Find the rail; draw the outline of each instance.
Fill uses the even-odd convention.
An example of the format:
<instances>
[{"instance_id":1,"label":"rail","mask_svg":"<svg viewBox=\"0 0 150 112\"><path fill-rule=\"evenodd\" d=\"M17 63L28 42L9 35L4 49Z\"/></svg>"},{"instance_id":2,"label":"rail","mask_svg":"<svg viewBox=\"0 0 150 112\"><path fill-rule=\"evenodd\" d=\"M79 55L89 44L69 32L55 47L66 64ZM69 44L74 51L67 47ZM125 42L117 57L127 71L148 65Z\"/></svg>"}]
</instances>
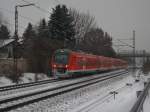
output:
<instances>
[{"instance_id":1,"label":"rail","mask_svg":"<svg viewBox=\"0 0 150 112\"><path fill-rule=\"evenodd\" d=\"M57 79L47 79L49 80L45 80L34 82L32 82L20 84L12 85L4 86L0 87L0 92L11 90L16 89L28 87L39 85L44 84L55 82L60 81Z\"/></svg>"},{"instance_id":2,"label":"rail","mask_svg":"<svg viewBox=\"0 0 150 112\"><path fill-rule=\"evenodd\" d=\"M129 72L127 71L123 71L125 72L112 73L110 76L110 74L105 76L93 77L90 78L86 80L81 80L77 82L72 82L57 86L56 87L44 88L40 90L27 92L26 93L22 93L17 95L15 94L9 97L6 97L2 99L0 99L0 111L9 111L13 109L27 105L31 103L32 103L48 98L52 97L69 92L77 89L85 87L90 85L95 84L99 82L103 81L119 76L123 74L127 74Z\"/></svg>"},{"instance_id":3,"label":"rail","mask_svg":"<svg viewBox=\"0 0 150 112\"><path fill-rule=\"evenodd\" d=\"M147 95L148 95L148 91L150 87L150 79L149 79L147 84L146 85L144 89L139 96L136 102L130 111L131 112L139 112L143 111L143 104L145 100Z\"/></svg>"}]
</instances>

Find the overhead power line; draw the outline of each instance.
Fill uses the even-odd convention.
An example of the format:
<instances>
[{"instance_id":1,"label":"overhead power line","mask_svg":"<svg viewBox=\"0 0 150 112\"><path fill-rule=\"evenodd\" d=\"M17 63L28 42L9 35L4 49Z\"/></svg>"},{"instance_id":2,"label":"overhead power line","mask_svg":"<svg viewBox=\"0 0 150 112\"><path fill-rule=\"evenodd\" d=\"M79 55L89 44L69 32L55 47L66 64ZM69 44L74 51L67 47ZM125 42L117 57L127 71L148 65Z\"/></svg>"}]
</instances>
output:
<instances>
[{"instance_id":1,"label":"overhead power line","mask_svg":"<svg viewBox=\"0 0 150 112\"><path fill-rule=\"evenodd\" d=\"M119 42L129 47L133 48L133 46L128 44L124 42L119 39L118 40Z\"/></svg>"},{"instance_id":2,"label":"overhead power line","mask_svg":"<svg viewBox=\"0 0 150 112\"><path fill-rule=\"evenodd\" d=\"M20 17L26 20L29 20L35 23L35 20L34 20L30 18L19 14ZM15 12L11 11L7 9L1 8L0 6L0 9L10 14L14 15Z\"/></svg>"},{"instance_id":3,"label":"overhead power line","mask_svg":"<svg viewBox=\"0 0 150 112\"><path fill-rule=\"evenodd\" d=\"M10 14L13 15L14 15L14 12L7 9L2 8L0 7L1 10L5 11L5 12ZM35 23L36 22L32 19L28 17L23 16L19 14L20 17L24 19L29 21L29 20ZM25 28L26 30L26 27L19 25L18 26L18 27L24 30ZM13 27L15 24L7 22L7 24Z\"/></svg>"},{"instance_id":4,"label":"overhead power line","mask_svg":"<svg viewBox=\"0 0 150 112\"><path fill-rule=\"evenodd\" d=\"M41 11L45 13L51 14L50 13L50 12L43 8L41 8L41 7L34 3L35 4L34 7L35 7ZM21 0L24 2L29 4L32 3L25 0Z\"/></svg>"}]
</instances>

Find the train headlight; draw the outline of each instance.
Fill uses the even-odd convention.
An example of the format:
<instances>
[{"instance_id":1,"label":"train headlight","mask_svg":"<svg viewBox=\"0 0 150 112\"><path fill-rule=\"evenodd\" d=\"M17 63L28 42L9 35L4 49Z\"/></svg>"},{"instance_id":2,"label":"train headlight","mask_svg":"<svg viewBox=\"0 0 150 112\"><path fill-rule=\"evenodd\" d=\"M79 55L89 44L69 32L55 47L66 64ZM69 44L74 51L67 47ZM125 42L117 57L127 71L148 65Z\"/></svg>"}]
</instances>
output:
<instances>
[{"instance_id":1,"label":"train headlight","mask_svg":"<svg viewBox=\"0 0 150 112\"><path fill-rule=\"evenodd\" d=\"M54 63L53 67L56 68L56 65Z\"/></svg>"},{"instance_id":2,"label":"train headlight","mask_svg":"<svg viewBox=\"0 0 150 112\"><path fill-rule=\"evenodd\" d=\"M66 68L68 68L68 65L65 65Z\"/></svg>"}]
</instances>

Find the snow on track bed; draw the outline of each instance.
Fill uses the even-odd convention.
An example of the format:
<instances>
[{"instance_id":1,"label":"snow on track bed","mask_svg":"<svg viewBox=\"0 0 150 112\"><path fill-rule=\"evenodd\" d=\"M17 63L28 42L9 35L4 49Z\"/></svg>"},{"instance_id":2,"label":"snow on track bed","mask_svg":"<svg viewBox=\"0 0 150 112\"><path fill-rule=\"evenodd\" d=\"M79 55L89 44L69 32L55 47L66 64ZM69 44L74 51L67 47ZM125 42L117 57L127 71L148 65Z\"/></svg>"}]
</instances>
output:
<instances>
[{"instance_id":1,"label":"snow on track bed","mask_svg":"<svg viewBox=\"0 0 150 112\"><path fill-rule=\"evenodd\" d=\"M39 88L42 88L50 86L53 82L54 85L54 83L59 81L60 82L68 81L66 80L60 81L55 79L51 79L49 80L45 80L36 82L26 83L16 85L12 85L8 86L0 87L0 99L4 97L5 95L9 95L14 94L25 91L35 90ZM81 78L84 79L88 78L88 76L84 78L85 77ZM117 71L113 71L112 73L118 72ZM78 80L80 79L76 79L74 80ZM119 71L120 71L122 70L118 70L119 73ZM69 79L68 82L70 81ZM89 77L91 77L90 75Z\"/></svg>"},{"instance_id":2,"label":"snow on track bed","mask_svg":"<svg viewBox=\"0 0 150 112\"><path fill-rule=\"evenodd\" d=\"M134 104L136 100L136 91L134 90L139 89L141 90L143 87L143 83L139 83L135 84L135 82L131 83L134 84L132 87L124 85L125 87L121 86L125 89L119 90L117 91L118 93L115 98L114 100L114 96L110 94L110 91L107 92L103 95L97 96L96 95L94 99L93 99L87 103L83 104L83 105L78 107L72 111L70 112L98 112L96 111L101 112L129 112L132 107ZM111 90L113 91L116 89ZM137 87L140 86L140 88ZM127 98L128 100L128 101L126 100ZM108 97L105 97L106 96Z\"/></svg>"},{"instance_id":3,"label":"snow on track bed","mask_svg":"<svg viewBox=\"0 0 150 112\"><path fill-rule=\"evenodd\" d=\"M150 89L148 92L148 95L145 100L143 106L143 112L149 112L150 110Z\"/></svg>"},{"instance_id":4,"label":"snow on track bed","mask_svg":"<svg viewBox=\"0 0 150 112\"><path fill-rule=\"evenodd\" d=\"M57 98L58 98L58 100L62 100L66 98L69 99L68 98L71 98L70 101L72 98L74 99L72 96L72 95L74 96L74 93L79 92L79 94L78 95L81 96L82 95L81 90L83 89L83 91L82 92L85 93L86 92L87 93L86 91L88 91L88 88L89 90L92 90L88 87L93 86L95 88L94 85L103 86L103 84L104 82L110 83L111 81L115 80L117 78L118 79L118 77L112 79L107 80L96 83L92 85L90 85L83 88L81 88L76 90L74 90L72 92L66 93L64 95L67 95L67 97L64 98L58 98L59 97L63 96L63 94L59 96L59 95L54 97L55 97L49 98L47 100L44 100L34 103L24 107L24 108L21 108L21 110L19 109L14 110L14 112L16 112L16 111L21 111L22 112L22 111L25 111L25 112L29 111L30 112L30 111L34 111L35 112L41 111L44 112L44 110L47 112L47 108L49 107L50 108L50 110L53 110L54 111L54 110L62 111L62 110L59 110L59 108L58 107L56 107L56 109L54 108L55 106L58 106L59 103L59 101L57 101ZM121 77L124 77L124 76L119 76L119 80ZM75 95L75 100L77 96ZM70 97L70 94L72 94L71 97ZM63 102L63 101L60 101L60 102ZM67 105L68 103L65 103ZM85 88L87 88L86 90ZM68 96L67 94L69 94ZM43 102L45 103L43 104ZM59 105L60 107L62 107ZM37 109L36 107L38 107ZM109 84L106 84L109 85ZM69 101L69 100L66 100ZM46 107L48 107L46 108ZM106 74L105 74L106 75ZM96 80L96 79L95 79ZM81 89L81 90L80 90ZM47 105L48 104L48 105ZM54 105L55 105L55 106ZM52 107L51 106L52 106ZM53 106L54 106L54 107ZM46 109L46 110L45 109ZM49 112L49 111L48 112ZM51 112L51 111L50 112Z\"/></svg>"},{"instance_id":5,"label":"snow on track bed","mask_svg":"<svg viewBox=\"0 0 150 112\"><path fill-rule=\"evenodd\" d=\"M42 81L31 83L27 83L15 85L8 86L0 87L0 99L6 95L15 94L21 92L35 89L40 88L47 86L51 83L57 82L60 80L56 80L53 79L49 80Z\"/></svg>"},{"instance_id":6,"label":"snow on track bed","mask_svg":"<svg viewBox=\"0 0 150 112\"><path fill-rule=\"evenodd\" d=\"M22 88L30 86L38 85L48 83L53 81L57 81L53 79L48 79L50 80L45 80L34 82L27 83L17 84L5 86L0 87L0 92L4 91L8 91L9 90Z\"/></svg>"},{"instance_id":7,"label":"snow on track bed","mask_svg":"<svg viewBox=\"0 0 150 112\"><path fill-rule=\"evenodd\" d=\"M4 98L0 100L0 109L1 111L5 111L10 109L17 108L19 106L27 105L27 104L42 100L46 98L58 95L61 93L63 93L74 90L74 89L78 89L78 88L82 87L99 82L100 81L115 77L124 73L126 73L122 71L120 72L113 72L113 75L112 72L108 73L105 73L105 78L100 75L99 77L97 76L98 77L94 76L87 79L89 80L84 80L80 79L83 81L78 81L73 83L73 82L65 84L60 84L62 85L57 84L57 87L55 84L55 87L50 87L40 88L39 90L33 91L22 92L21 94L14 94L9 96L9 95ZM110 73L111 75L111 76L109 75Z\"/></svg>"},{"instance_id":8,"label":"snow on track bed","mask_svg":"<svg viewBox=\"0 0 150 112\"><path fill-rule=\"evenodd\" d=\"M105 85L105 86L98 89L92 90L94 91L89 91L88 94L86 93L80 97L75 99L74 99L73 104L69 104L72 100L71 98L71 101L64 101L64 103L62 104L60 104L62 108L60 108L62 110L55 108L56 110L55 111L53 110L51 111L51 108L46 109L49 110L46 112L83 112L129 112L132 107L136 101L137 97L136 96L136 91L141 90L144 88L144 83L145 79L142 77L140 78L140 82L136 83L134 78L130 76L128 76L128 77L114 83L110 83L111 85L110 84L111 89ZM118 94L114 100L113 96L109 94L112 91L114 91L117 90ZM131 86L126 86L127 83L131 83L133 85ZM69 102L68 105L65 105L66 102ZM148 111L145 112L149 112L149 109ZM75 101L76 104L74 104ZM42 111L45 112L47 111ZM59 108L59 106L57 107Z\"/></svg>"}]
</instances>

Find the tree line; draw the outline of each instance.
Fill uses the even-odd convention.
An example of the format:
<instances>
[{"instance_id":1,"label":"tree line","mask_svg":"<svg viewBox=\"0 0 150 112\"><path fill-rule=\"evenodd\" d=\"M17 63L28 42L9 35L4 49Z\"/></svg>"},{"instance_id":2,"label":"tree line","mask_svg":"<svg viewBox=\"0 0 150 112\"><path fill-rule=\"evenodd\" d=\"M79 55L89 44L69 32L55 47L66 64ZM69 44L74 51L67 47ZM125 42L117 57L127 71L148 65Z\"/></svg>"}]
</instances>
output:
<instances>
[{"instance_id":1,"label":"tree line","mask_svg":"<svg viewBox=\"0 0 150 112\"><path fill-rule=\"evenodd\" d=\"M144 74L148 74L150 71L150 59L148 57L147 59L143 64L142 71Z\"/></svg>"},{"instance_id":2,"label":"tree line","mask_svg":"<svg viewBox=\"0 0 150 112\"><path fill-rule=\"evenodd\" d=\"M57 49L63 48L70 49L78 51L82 51L88 53L99 55L114 57L117 55L112 47L112 37L106 32L105 32L100 28L97 25L95 18L88 13L84 13L80 12L76 9L68 8L64 5L57 5L54 9L53 7L52 13L50 16L48 22L44 19L40 20L40 22L36 25L29 23L22 36L23 40L21 46L19 42L17 49L18 48L19 57L22 57L27 59L30 66L29 72L42 72L46 73L48 71L50 64L50 60L53 52ZM5 37L10 37L9 31L8 31L6 26L1 24L0 27L0 39L4 38ZM6 35L8 36L3 36Z\"/></svg>"}]
</instances>

